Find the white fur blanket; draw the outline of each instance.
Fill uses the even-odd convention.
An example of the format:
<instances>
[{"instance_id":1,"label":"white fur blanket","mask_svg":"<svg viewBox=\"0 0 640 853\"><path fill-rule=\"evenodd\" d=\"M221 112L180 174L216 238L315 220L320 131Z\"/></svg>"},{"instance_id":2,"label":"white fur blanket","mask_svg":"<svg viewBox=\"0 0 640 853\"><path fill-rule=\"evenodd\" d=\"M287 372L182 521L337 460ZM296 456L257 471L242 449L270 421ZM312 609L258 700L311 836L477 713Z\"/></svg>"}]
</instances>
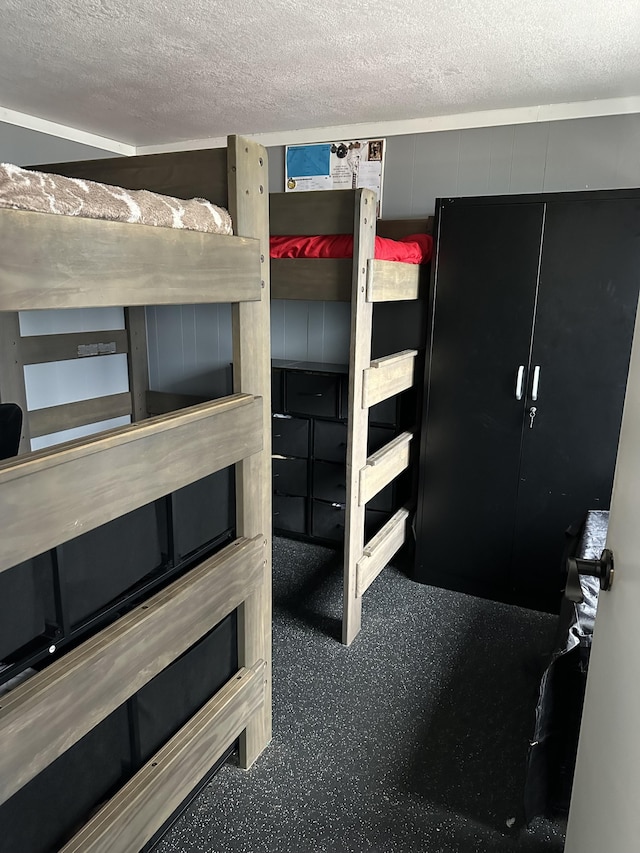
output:
<instances>
[{"instance_id":1,"label":"white fur blanket","mask_svg":"<svg viewBox=\"0 0 640 853\"><path fill-rule=\"evenodd\" d=\"M28 170L9 164L0 164L0 208L34 211L150 225L229 235L233 233L231 218L227 211L202 199L183 200L143 190L132 191L100 183Z\"/></svg>"}]
</instances>

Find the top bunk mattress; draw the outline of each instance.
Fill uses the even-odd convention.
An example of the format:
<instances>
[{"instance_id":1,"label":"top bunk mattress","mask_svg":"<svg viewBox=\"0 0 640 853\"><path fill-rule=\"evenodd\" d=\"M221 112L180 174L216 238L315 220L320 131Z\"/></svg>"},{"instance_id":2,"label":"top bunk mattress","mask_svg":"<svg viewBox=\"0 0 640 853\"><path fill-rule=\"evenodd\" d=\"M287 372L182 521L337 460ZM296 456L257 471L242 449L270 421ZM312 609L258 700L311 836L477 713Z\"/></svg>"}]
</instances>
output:
<instances>
[{"instance_id":1,"label":"top bunk mattress","mask_svg":"<svg viewBox=\"0 0 640 853\"><path fill-rule=\"evenodd\" d=\"M271 236L270 241L270 258L351 258L353 254L353 234L341 234L339 235L309 236ZM430 261L433 253L433 239L431 235L422 233L408 236L397 240L375 236L375 259L393 261L412 264L422 264Z\"/></svg>"},{"instance_id":2,"label":"top bunk mattress","mask_svg":"<svg viewBox=\"0 0 640 853\"><path fill-rule=\"evenodd\" d=\"M129 190L105 184L24 169L11 164L0 164L0 208L58 214L195 231L228 235L233 235L231 217L227 211L203 199L183 200L143 190Z\"/></svg>"}]
</instances>

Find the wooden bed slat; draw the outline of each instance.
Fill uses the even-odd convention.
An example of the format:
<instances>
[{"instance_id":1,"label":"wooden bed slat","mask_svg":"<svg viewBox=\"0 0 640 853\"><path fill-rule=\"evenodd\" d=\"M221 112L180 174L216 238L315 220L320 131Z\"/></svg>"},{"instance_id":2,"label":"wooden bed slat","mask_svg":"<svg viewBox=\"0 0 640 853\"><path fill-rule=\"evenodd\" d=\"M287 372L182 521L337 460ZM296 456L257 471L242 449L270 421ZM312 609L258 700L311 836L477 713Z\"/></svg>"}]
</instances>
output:
<instances>
[{"instance_id":1,"label":"wooden bed slat","mask_svg":"<svg viewBox=\"0 0 640 853\"><path fill-rule=\"evenodd\" d=\"M250 669L243 668L160 750L144 766L62 849L59 853L130 853L143 847L171 816L193 789L240 734L256 711L264 705L266 663L260 661Z\"/></svg>"},{"instance_id":2,"label":"wooden bed slat","mask_svg":"<svg viewBox=\"0 0 640 853\"><path fill-rule=\"evenodd\" d=\"M262 400L248 395L234 395L174 413L105 432L93 437L67 443L56 449L19 457L0 465L0 510L5 527L0 552L0 572L6 569L205 476L261 451L263 446L262 422L263 410Z\"/></svg>"},{"instance_id":3,"label":"wooden bed slat","mask_svg":"<svg viewBox=\"0 0 640 853\"><path fill-rule=\"evenodd\" d=\"M257 241L244 238L66 216L4 209L0 211L0 312L52 308L99 307L231 302L260 299L260 247Z\"/></svg>"},{"instance_id":4,"label":"wooden bed slat","mask_svg":"<svg viewBox=\"0 0 640 853\"><path fill-rule=\"evenodd\" d=\"M331 192L270 193L270 234L276 236L309 236L354 233L354 214L356 202L356 191L350 190Z\"/></svg>"},{"instance_id":5,"label":"wooden bed slat","mask_svg":"<svg viewBox=\"0 0 640 853\"><path fill-rule=\"evenodd\" d=\"M264 538L262 534L250 540L238 539L159 593L0 699L0 803L4 802L197 641L237 607L261 582L265 553Z\"/></svg>"},{"instance_id":6,"label":"wooden bed slat","mask_svg":"<svg viewBox=\"0 0 640 853\"><path fill-rule=\"evenodd\" d=\"M38 437L99 422L132 414L132 403L131 394L127 392L69 403L30 411L28 415L30 432L32 439Z\"/></svg>"},{"instance_id":7,"label":"wooden bed slat","mask_svg":"<svg viewBox=\"0 0 640 853\"><path fill-rule=\"evenodd\" d=\"M363 555L357 565L357 595L361 597L371 584L405 542L409 512L408 508L402 508L396 512L376 535L365 546Z\"/></svg>"},{"instance_id":8,"label":"wooden bed slat","mask_svg":"<svg viewBox=\"0 0 640 853\"><path fill-rule=\"evenodd\" d=\"M367 301L372 302L406 301L418 299L420 295L421 265L369 259L368 264L367 287Z\"/></svg>"},{"instance_id":9,"label":"wooden bed slat","mask_svg":"<svg viewBox=\"0 0 640 853\"><path fill-rule=\"evenodd\" d=\"M288 299L350 302L351 296L353 263L351 259L315 259L302 258L298 259L271 259L271 294L273 299Z\"/></svg>"},{"instance_id":10,"label":"wooden bed slat","mask_svg":"<svg viewBox=\"0 0 640 853\"><path fill-rule=\"evenodd\" d=\"M417 354L417 350L406 350L383 358L373 360L370 367L364 371L363 384L363 403L364 407L370 407L412 387L414 383L415 361Z\"/></svg>"},{"instance_id":11,"label":"wooden bed slat","mask_svg":"<svg viewBox=\"0 0 640 853\"><path fill-rule=\"evenodd\" d=\"M23 364L36 364L117 354L126 354L129 350L126 330L122 329L104 331L95 331L29 336L21 338L21 351Z\"/></svg>"},{"instance_id":12,"label":"wooden bed slat","mask_svg":"<svg viewBox=\"0 0 640 853\"><path fill-rule=\"evenodd\" d=\"M368 457L366 466L360 470L360 479L359 502L362 507L402 472L408 467L410 444L414 434L405 431L399 435L382 448Z\"/></svg>"}]
</instances>

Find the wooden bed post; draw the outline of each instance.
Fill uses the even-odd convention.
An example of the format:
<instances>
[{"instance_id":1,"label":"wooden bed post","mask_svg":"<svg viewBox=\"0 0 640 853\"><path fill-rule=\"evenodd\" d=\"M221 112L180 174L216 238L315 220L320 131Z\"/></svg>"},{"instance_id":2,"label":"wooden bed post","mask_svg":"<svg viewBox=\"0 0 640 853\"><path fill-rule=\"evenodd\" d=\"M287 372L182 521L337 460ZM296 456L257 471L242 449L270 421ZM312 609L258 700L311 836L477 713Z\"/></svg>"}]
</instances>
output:
<instances>
[{"instance_id":1,"label":"wooden bed post","mask_svg":"<svg viewBox=\"0 0 640 853\"><path fill-rule=\"evenodd\" d=\"M369 259L374 257L376 214L376 194L370 190L361 190L356 195L354 215L354 240L350 340L347 459L347 477L344 564L344 594L342 640L348 646L360 631L362 600L357 593L357 564L363 554L364 540L365 505L360 503L360 472L365 467L367 459L368 424L368 408L363 406L363 378L365 369L370 366L373 306L367 299L367 268Z\"/></svg>"},{"instance_id":2,"label":"wooden bed post","mask_svg":"<svg viewBox=\"0 0 640 853\"><path fill-rule=\"evenodd\" d=\"M249 768L271 739L271 531L272 527L271 472L271 388L270 343L269 228L268 164L266 151L262 146L237 136L230 136L228 142L228 169L229 207L234 225L234 232L237 236L256 238L261 241L261 271L262 299L258 302L243 302L233 304L233 353L234 391L263 397L264 446L262 452L245 459L236 466L237 512L237 535L251 538L262 533L266 541L263 578L260 586L238 610L238 639L239 665L251 667L260 659L266 661L264 706L253 717L240 738L240 763L243 768Z\"/></svg>"},{"instance_id":3,"label":"wooden bed post","mask_svg":"<svg viewBox=\"0 0 640 853\"><path fill-rule=\"evenodd\" d=\"M23 419L19 453L25 453L31 449L23 362L20 350L20 335L19 316L18 312L0 312L0 403L16 403L22 409Z\"/></svg>"}]
</instances>

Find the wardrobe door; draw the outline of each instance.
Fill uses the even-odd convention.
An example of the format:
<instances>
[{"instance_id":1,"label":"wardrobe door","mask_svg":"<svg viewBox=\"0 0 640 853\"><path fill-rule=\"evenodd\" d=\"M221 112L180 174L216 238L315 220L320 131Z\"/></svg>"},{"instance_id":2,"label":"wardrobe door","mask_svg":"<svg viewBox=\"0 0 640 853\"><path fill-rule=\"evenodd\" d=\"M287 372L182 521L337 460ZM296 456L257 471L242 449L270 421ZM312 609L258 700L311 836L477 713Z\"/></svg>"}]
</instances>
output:
<instances>
[{"instance_id":1,"label":"wardrobe door","mask_svg":"<svg viewBox=\"0 0 640 853\"><path fill-rule=\"evenodd\" d=\"M525 399L516 399L516 380L520 365L524 390L529 355L538 272L544 207L543 203L502 203L452 200L439 203L436 257L432 287L432 324L421 443L419 504L418 511L416 580L483 595L503 596L508 590Z\"/></svg>"},{"instance_id":2,"label":"wardrobe door","mask_svg":"<svg viewBox=\"0 0 640 853\"><path fill-rule=\"evenodd\" d=\"M559 605L564 531L573 521L580 521L588 509L608 509L616 457L640 279L640 198L548 202L530 378L527 390L527 414L535 406L535 418L526 417L519 491L513 584L524 604L554 609ZM540 367L537 400L531 399L535 365Z\"/></svg>"}]
</instances>

